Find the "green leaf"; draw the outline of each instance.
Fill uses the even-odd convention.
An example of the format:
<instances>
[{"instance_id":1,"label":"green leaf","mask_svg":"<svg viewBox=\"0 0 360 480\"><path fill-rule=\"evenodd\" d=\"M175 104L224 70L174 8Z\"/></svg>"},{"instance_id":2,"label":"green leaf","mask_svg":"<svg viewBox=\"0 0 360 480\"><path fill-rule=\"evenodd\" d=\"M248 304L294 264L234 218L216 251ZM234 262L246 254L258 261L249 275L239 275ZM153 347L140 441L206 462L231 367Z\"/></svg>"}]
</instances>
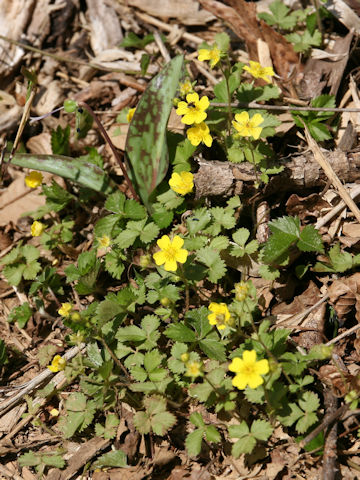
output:
<instances>
[{"instance_id":1,"label":"green leaf","mask_svg":"<svg viewBox=\"0 0 360 480\"><path fill-rule=\"evenodd\" d=\"M312 412L316 411L319 407L320 403L318 396L314 393L309 391L303 393L302 397L299 401L299 406L306 412Z\"/></svg>"},{"instance_id":2,"label":"green leaf","mask_svg":"<svg viewBox=\"0 0 360 480\"><path fill-rule=\"evenodd\" d=\"M40 251L35 247L32 245L25 245L22 249L21 251L27 262L28 263L30 263L38 259L40 255Z\"/></svg>"},{"instance_id":3,"label":"green leaf","mask_svg":"<svg viewBox=\"0 0 360 480\"><path fill-rule=\"evenodd\" d=\"M199 341L199 346L201 349L209 358L217 360L221 362L225 361L226 359L225 350L225 346L217 340L207 338Z\"/></svg>"},{"instance_id":4,"label":"green leaf","mask_svg":"<svg viewBox=\"0 0 360 480\"><path fill-rule=\"evenodd\" d=\"M17 321L20 328L25 328L26 324L31 317L33 313L33 312L28 302L24 302L23 304L19 306L12 309L8 317L8 322L12 322Z\"/></svg>"},{"instance_id":5,"label":"green leaf","mask_svg":"<svg viewBox=\"0 0 360 480\"><path fill-rule=\"evenodd\" d=\"M123 256L118 250L114 248L110 252L106 254L105 259L105 267L108 272L115 278L119 280L120 280L123 272L124 272L125 268L125 267L122 260L123 260Z\"/></svg>"},{"instance_id":6,"label":"green leaf","mask_svg":"<svg viewBox=\"0 0 360 480\"><path fill-rule=\"evenodd\" d=\"M20 283L22 279L23 271L25 270L26 266L27 265L6 265L3 270L2 272L10 285L18 286Z\"/></svg>"},{"instance_id":7,"label":"green leaf","mask_svg":"<svg viewBox=\"0 0 360 480\"><path fill-rule=\"evenodd\" d=\"M123 468L127 467L127 457L125 453L121 450L114 450L116 451L111 451L104 454L100 456L92 466L95 469L100 469L108 467L116 467Z\"/></svg>"},{"instance_id":8,"label":"green leaf","mask_svg":"<svg viewBox=\"0 0 360 480\"><path fill-rule=\"evenodd\" d=\"M106 194L110 194L116 186L109 178L107 174L102 169L95 165L88 163L84 164L81 160L60 155L41 155L25 154L15 153L12 164L23 167L53 173L67 179L74 181L74 182L92 190ZM8 154L5 154L5 159L8 160Z\"/></svg>"},{"instance_id":9,"label":"green leaf","mask_svg":"<svg viewBox=\"0 0 360 480\"><path fill-rule=\"evenodd\" d=\"M214 442L217 443L221 441L221 436L220 434L214 426L211 425L206 427L205 432L206 440L210 442Z\"/></svg>"},{"instance_id":10,"label":"green leaf","mask_svg":"<svg viewBox=\"0 0 360 480\"><path fill-rule=\"evenodd\" d=\"M209 247L212 249L219 251L224 250L228 247L229 243L229 239L225 236L223 236L219 235L211 240Z\"/></svg>"},{"instance_id":11,"label":"green leaf","mask_svg":"<svg viewBox=\"0 0 360 480\"><path fill-rule=\"evenodd\" d=\"M41 266L37 261L33 261L33 262L27 264L23 270L22 276L23 275L24 280L34 280L39 272L40 272L42 267Z\"/></svg>"},{"instance_id":12,"label":"green leaf","mask_svg":"<svg viewBox=\"0 0 360 480\"><path fill-rule=\"evenodd\" d=\"M340 252L340 244L336 243L329 251L329 257L333 268L335 272L341 273L353 267L353 259L351 254L347 252Z\"/></svg>"},{"instance_id":13,"label":"green leaf","mask_svg":"<svg viewBox=\"0 0 360 480\"><path fill-rule=\"evenodd\" d=\"M140 328L135 325L132 325L120 328L119 328L116 334L116 339L123 343L127 341L140 342L144 341L146 338L146 333Z\"/></svg>"},{"instance_id":14,"label":"green leaf","mask_svg":"<svg viewBox=\"0 0 360 480\"><path fill-rule=\"evenodd\" d=\"M252 435L258 440L263 441L267 441L268 439L271 435L273 431L273 427L270 424L270 423L264 420L255 420L252 424L251 428L250 430Z\"/></svg>"},{"instance_id":15,"label":"green leaf","mask_svg":"<svg viewBox=\"0 0 360 480\"><path fill-rule=\"evenodd\" d=\"M233 425L229 425L228 428L229 436L232 438L241 438L248 435L249 433L249 428L246 422L244 421L243 421L239 424Z\"/></svg>"},{"instance_id":16,"label":"green leaf","mask_svg":"<svg viewBox=\"0 0 360 480\"><path fill-rule=\"evenodd\" d=\"M306 412L302 418L300 418L296 424L296 428L297 432L301 434L306 432L313 424L317 422L318 419L316 413L312 412Z\"/></svg>"},{"instance_id":17,"label":"green leaf","mask_svg":"<svg viewBox=\"0 0 360 480\"><path fill-rule=\"evenodd\" d=\"M57 129L52 131L51 136L51 143L52 153L56 155L56 154L61 155L69 155L70 150L69 146L70 130L70 125L67 125L65 129L62 129L60 125L58 125Z\"/></svg>"},{"instance_id":18,"label":"green leaf","mask_svg":"<svg viewBox=\"0 0 360 480\"><path fill-rule=\"evenodd\" d=\"M195 456L199 454L201 450L201 447L203 435L203 430L201 429L197 429L187 435L185 442L185 446L187 451L190 456Z\"/></svg>"},{"instance_id":19,"label":"green leaf","mask_svg":"<svg viewBox=\"0 0 360 480\"><path fill-rule=\"evenodd\" d=\"M176 422L176 417L171 413L166 411L156 414L152 419L152 428L153 432L157 435L163 436Z\"/></svg>"},{"instance_id":20,"label":"green leaf","mask_svg":"<svg viewBox=\"0 0 360 480\"><path fill-rule=\"evenodd\" d=\"M141 50L145 47L150 43L154 42L154 38L153 34L148 34L141 39L140 37L133 32L129 31L123 39L119 45L120 47L125 48L136 48Z\"/></svg>"},{"instance_id":21,"label":"green leaf","mask_svg":"<svg viewBox=\"0 0 360 480\"><path fill-rule=\"evenodd\" d=\"M162 360L162 356L157 349L151 351L146 353L144 357L144 366L147 372L151 372L154 370L161 364Z\"/></svg>"},{"instance_id":22,"label":"green leaf","mask_svg":"<svg viewBox=\"0 0 360 480\"><path fill-rule=\"evenodd\" d=\"M195 427L200 428L205 427L205 423L203 419L201 414L198 412L194 412L190 415L189 419L190 421Z\"/></svg>"},{"instance_id":23,"label":"green leaf","mask_svg":"<svg viewBox=\"0 0 360 480\"><path fill-rule=\"evenodd\" d=\"M307 252L313 251L318 252L323 252L324 250L321 237L317 230L311 225L307 225L300 233L300 238L296 246L302 251Z\"/></svg>"},{"instance_id":24,"label":"green leaf","mask_svg":"<svg viewBox=\"0 0 360 480\"><path fill-rule=\"evenodd\" d=\"M149 243L155 239L159 234L160 230L158 226L154 223L152 222L148 224L147 224L140 234L140 240L145 243Z\"/></svg>"},{"instance_id":25,"label":"green leaf","mask_svg":"<svg viewBox=\"0 0 360 480\"><path fill-rule=\"evenodd\" d=\"M241 454L249 454L252 452L256 445L256 439L253 437L249 435L237 441L232 447L232 454L234 458L238 458Z\"/></svg>"},{"instance_id":26,"label":"green leaf","mask_svg":"<svg viewBox=\"0 0 360 480\"><path fill-rule=\"evenodd\" d=\"M149 208L151 202L150 196L165 176L168 168L168 158L166 140L166 128L172 105L172 100L177 90L183 63L183 56L177 56L169 62L157 76L153 78L140 100L129 128L126 143L126 151L129 158L132 177L137 186L138 193L145 205Z\"/></svg>"},{"instance_id":27,"label":"green leaf","mask_svg":"<svg viewBox=\"0 0 360 480\"><path fill-rule=\"evenodd\" d=\"M164 332L165 336L175 341L186 342L193 342L196 340L196 336L194 332L187 327L181 322L180 322L176 324L171 324Z\"/></svg>"},{"instance_id":28,"label":"green leaf","mask_svg":"<svg viewBox=\"0 0 360 480\"><path fill-rule=\"evenodd\" d=\"M208 278L211 282L215 283L226 274L226 266L224 261L220 257L219 253L215 250L210 247L205 247L197 251L196 257L198 261L205 264L208 268Z\"/></svg>"},{"instance_id":29,"label":"green leaf","mask_svg":"<svg viewBox=\"0 0 360 480\"><path fill-rule=\"evenodd\" d=\"M276 0L269 5L272 15L268 13L262 12L258 14L258 17L262 19L271 26L276 25L281 28L285 30L289 30L293 29L296 25L297 21L297 17L294 11L290 13L290 9L280 0Z\"/></svg>"}]
</instances>

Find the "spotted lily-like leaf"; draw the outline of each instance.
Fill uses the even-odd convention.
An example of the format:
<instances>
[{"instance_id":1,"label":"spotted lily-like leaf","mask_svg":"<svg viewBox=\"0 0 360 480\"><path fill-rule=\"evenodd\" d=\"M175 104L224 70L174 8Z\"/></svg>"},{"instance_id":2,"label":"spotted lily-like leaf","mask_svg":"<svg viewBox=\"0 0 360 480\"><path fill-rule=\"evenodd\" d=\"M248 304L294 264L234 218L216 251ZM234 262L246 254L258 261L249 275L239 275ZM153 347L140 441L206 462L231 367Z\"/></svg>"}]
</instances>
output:
<instances>
[{"instance_id":1,"label":"spotted lily-like leaf","mask_svg":"<svg viewBox=\"0 0 360 480\"><path fill-rule=\"evenodd\" d=\"M73 181L84 187L106 194L112 193L116 187L111 181L106 173L98 166L78 159L60 155L20 154L16 153L11 161L15 165L36 170L48 172L55 174ZM5 157L5 162L9 157L8 153Z\"/></svg>"},{"instance_id":2,"label":"spotted lily-like leaf","mask_svg":"<svg viewBox=\"0 0 360 480\"><path fill-rule=\"evenodd\" d=\"M183 60L183 56L177 56L169 62L157 76L153 78L140 100L129 128L126 144L126 151L129 159L132 179L142 200L149 210L151 206L151 194L164 178L168 168L168 151L166 141L166 129L171 109L173 105L172 101L175 95L181 75Z\"/></svg>"}]
</instances>

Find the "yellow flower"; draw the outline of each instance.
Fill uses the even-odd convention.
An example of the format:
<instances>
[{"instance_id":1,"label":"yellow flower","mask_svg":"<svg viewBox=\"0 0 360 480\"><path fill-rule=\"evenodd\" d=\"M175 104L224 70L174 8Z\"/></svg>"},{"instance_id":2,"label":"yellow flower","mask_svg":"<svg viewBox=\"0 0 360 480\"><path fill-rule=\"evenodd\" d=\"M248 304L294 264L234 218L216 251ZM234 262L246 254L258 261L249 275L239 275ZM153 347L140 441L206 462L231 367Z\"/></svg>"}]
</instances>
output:
<instances>
[{"instance_id":1,"label":"yellow flower","mask_svg":"<svg viewBox=\"0 0 360 480\"><path fill-rule=\"evenodd\" d=\"M98 238L98 241L101 248L106 248L110 246L111 242L110 236L104 235L100 238Z\"/></svg>"},{"instance_id":2,"label":"yellow flower","mask_svg":"<svg viewBox=\"0 0 360 480\"><path fill-rule=\"evenodd\" d=\"M35 171L31 171L30 174L25 177L25 182L28 187L32 188L36 188L42 184L43 178L42 174L39 172Z\"/></svg>"},{"instance_id":3,"label":"yellow flower","mask_svg":"<svg viewBox=\"0 0 360 480\"><path fill-rule=\"evenodd\" d=\"M245 282L241 281L241 282L235 284L235 296L236 300L241 301L239 302L244 301L247 296L249 292L249 285Z\"/></svg>"},{"instance_id":4,"label":"yellow flower","mask_svg":"<svg viewBox=\"0 0 360 480\"><path fill-rule=\"evenodd\" d=\"M232 384L236 387L241 390L245 389L248 384L250 388L255 389L264 382L262 375L269 373L269 363L267 359L256 361L256 354L255 350L246 350L243 354L243 358L234 358L229 366L229 370L236 373L236 375L232 380Z\"/></svg>"},{"instance_id":5,"label":"yellow flower","mask_svg":"<svg viewBox=\"0 0 360 480\"><path fill-rule=\"evenodd\" d=\"M209 128L203 121L202 123L194 125L194 126L187 130L187 136L189 140L193 146L198 146L202 141L207 147L211 147L213 139L211 137Z\"/></svg>"},{"instance_id":6,"label":"yellow flower","mask_svg":"<svg viewBox=\"0 0 360 480\"><path fill-rule=\"evenodd\" d=\"M213 302L209 304L209 309L212 313L208 315L208 318L210 325L216 325L219 330L224 330L227 326L231 326L234 322L233 318L232 318L227 306L225 303L217 303Z\"/></svg>"},{"instance_id":7,"label":"yellow flower","mask_svg":"<svg viewBox=\"0 0 360 480\"><path fill-rule=\"evenodd\" d=\"M55 408L54 408L49 412L52 417L56 417L59 416L59 412L60 414L59 410L58 410Z\"/></svg>"},{"instance_id":8,"label":"yellow flower","mask_svg":"<svg viewBox=\"0 0 360 480\"><path fill-rule=\"evenodd\" d=\"M185 195L188 193L192 192L194 186L193 179L193 174L190 172L183 171L179 173L174 172L169 180L169 184L172 190L181 195Z\"/></svg>"},{"instance_id":9,"label":"yellow flower","mask_svg":"<svg viewBox=\"0 0 360 480\"><path fill-rule=\"evenodd\" d=\"M260 124L263 123L264 119L261 115L257 113L253 117L249 118L249 113L245 111L235 115L235 119L232 123L234 127L238 132L239 136L245 137L252 136L256 140L259 138L263 127L259 127Z\"/></svg>"},{"instance_id":10,"label":"yellow flower","mask_svg":"<svg viewBox=\"0 0 360 480\"><path fill-rule=\"evenodd\" d=\"M58 311L59 315L63 316L64 317L69 317L72 309L73 308L71 303L62 303L60 310L59 308Z\"/></svg>"},{"instance_id":11,"label":"yellow flower","mask_svg":"<svg viewBox=\"0 0 360 480\"><path fill-rule=\"evenodd\" d=\"M195 377L202 375L201 368L202 365L201 362L192 361L194 362L189 362L185 365L187 369L185 375L190 377L197 378Z\"/></svg>"},{"instance_id":12,"label":"yellow flower","mask_svg":"<svg viewBox=\"0 0 360 480\"><path fill-rule=\"evenodd\" d=\"M59 355L56 355L53 359L51 365L47 366L47 367L51 372L55 373L65 369L66 365L66 360Z\"/></svg>"},{"instance_id":13,"label":"yellow flower","mask_svg":"<svg viewBox=\"0 0 360 480\"><path fill-rule=\"evenodd\" d=\"M200 100L198 94L194 92L195 93L189 93L186 97L186 101L180 101L176 110L177 115L184 115L181 122L187 125L191 125L195 123L201 123L206 119L207 115L205 111L209 106L210 104L208 97L204 95Z\"/></svg>"},{"instance_id":14,"label":"yellow flower","mask_svg":"<svg viewBox=\"0 0 360 480\"><path fill-rule=\"evenodd\" d=\"M171 242L170 238L166 235L163 235L162 238L157 240L157 244L161 250L153 255L154 260L158 266L165 264L163 268L167 271L177 271L177 262L181 263L185 263L187 259L188 254L188 250L180 248L184 245L184 240L180 237L176 235Z\"/></svg>"},{"instance_id":15,"label":"yellow flower","mask_svg":"<svg viewBox=\"0 0 360 480\"><path fill-rule=\"evenodd\" d=\"M187 94L192 93L193 93L193 86L190 80L190 79L187 78L184 82L179 84L179 88L180 96L182 97L186 97Z\"/></svg>"},{"instance_id":16,"label":"yellow flower","mask_svg":"<svg viewBox=\"0 0 360 480\"><path fill-rule=\"evenodd\" d=\"M248 71L254 78L260 78L267 82L268 83L272 82L271 81L270 77L274 76L275 74L272 67L262 67L259 62L250 61L250 66L246 66L245 65L244 70Z\"/></svg>"},{"instance_id":17,"label":"yellow flower","mask_svg":"<svg viewBox=\"0 0 360 480\"><path fill-rule=\"evenodd\" d=\"M31 235L34 237L40 236L42 234L46 227L44 224L38 221L34 221L31 226Z\"/></svg>"},{"instance_id":18,"label":"yellow flower","mask_svg":"<svg viewBox=\"0 0 360 480\"><path fill-rule=\"evenodd\" d=\"M130 123L134 115L136 108L130 108L127 114L126 118L128 123Z\"/></svg>"},{"instance_id":19,"label":"yellow flower","mask_svg":"<svg viewBox=\"0 0 360 480\"><path fill-rule=\"evenodd\" d=\"M210 67L213 68L220 60L220 49L216 46L218 45L214 45L210 48L200 49L198 53L198 60L201 61L205 61L209 60L210 62Z\"/></svg>"}]
</instances>

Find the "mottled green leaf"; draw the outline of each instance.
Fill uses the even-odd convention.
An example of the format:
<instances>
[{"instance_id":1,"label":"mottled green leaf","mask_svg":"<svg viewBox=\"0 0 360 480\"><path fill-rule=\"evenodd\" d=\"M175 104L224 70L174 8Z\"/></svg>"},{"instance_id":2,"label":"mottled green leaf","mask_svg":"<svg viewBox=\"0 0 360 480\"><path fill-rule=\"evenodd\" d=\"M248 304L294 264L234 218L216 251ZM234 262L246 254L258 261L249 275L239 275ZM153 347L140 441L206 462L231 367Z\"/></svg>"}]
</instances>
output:
<instances>
[{"instance_id":1,"label":"mottled green leaf","mask_svg":"<svg viewBox=\"0 0 360 480\"><path fill-rule=\"evenodd\" d=\"M163 68L161 72L152 80L143 95L137 107L129 129L126 144L126 151L129 158L132 178L137 187L137 191L145 205L149 208L150 202L150 195L164 178L168 168L168 152L166 142L166 128L172 105L172 100L175 95L181 73L183 61L183 56L177 56Z\"/></svg>"}]
</instances>

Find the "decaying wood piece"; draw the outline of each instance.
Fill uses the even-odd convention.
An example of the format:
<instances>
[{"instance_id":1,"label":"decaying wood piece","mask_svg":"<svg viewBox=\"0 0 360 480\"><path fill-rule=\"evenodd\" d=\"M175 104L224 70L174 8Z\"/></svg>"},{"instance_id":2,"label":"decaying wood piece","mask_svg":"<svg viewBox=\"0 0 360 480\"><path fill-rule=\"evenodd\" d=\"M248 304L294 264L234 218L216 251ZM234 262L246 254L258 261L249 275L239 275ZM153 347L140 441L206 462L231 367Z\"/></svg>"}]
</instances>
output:
<instances>
[{"instance_id":1,"label":"decaying wood piece","mask_svg":"<svg viewBox=\"0 0 360 480\"><path fill-rule=\"evenodd\" d=\"M219 195L230 196L243 193L245 181L251 183L256 181L254 166L247 162L233 164L229 162L213 161L198 159L200 169L194 176L196 191L196 198ZM284 171L272 177L266 188L266 194L326 186L327 178L311 152L307 153L289 158L280 159L276 164L284 166ZM354 183L360 180L360 153L347 153L336 150L332 152L328 151L323 152L339 179L345 183ZM246 188L252 185L246 184Z\"/></svg>"}]
</instances>

